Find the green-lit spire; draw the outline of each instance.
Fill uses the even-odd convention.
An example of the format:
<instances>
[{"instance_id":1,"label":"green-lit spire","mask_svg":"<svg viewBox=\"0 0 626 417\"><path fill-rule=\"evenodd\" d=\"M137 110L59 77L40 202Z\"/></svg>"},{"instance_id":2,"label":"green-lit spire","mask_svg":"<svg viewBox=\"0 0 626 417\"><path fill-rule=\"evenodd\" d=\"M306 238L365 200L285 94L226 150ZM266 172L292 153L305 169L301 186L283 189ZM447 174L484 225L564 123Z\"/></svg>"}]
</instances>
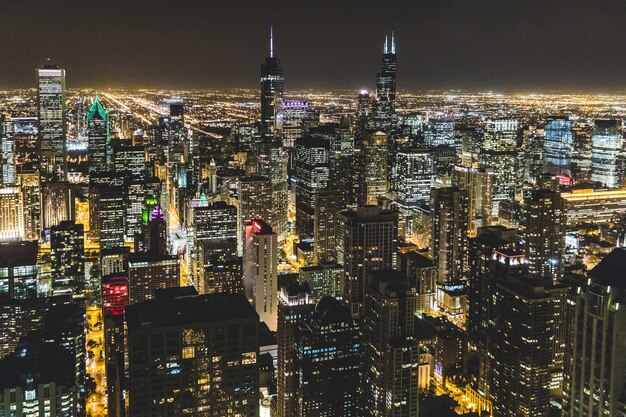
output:
<instances>
[{"instance_id":1,"label":"green-lit spire","mask_svg":"<svg viewBox=\"0 0 626 417\"><path fill-rule=\"evenodd\" d=\"M96 114L97 114L100 119L104 120L108 120L108 116L106 111L104 107L102 105L100 101L98 96L96 95L95 99L88 112L87 116L88 120L92 120Z\"/></svg>"}]
</instances>

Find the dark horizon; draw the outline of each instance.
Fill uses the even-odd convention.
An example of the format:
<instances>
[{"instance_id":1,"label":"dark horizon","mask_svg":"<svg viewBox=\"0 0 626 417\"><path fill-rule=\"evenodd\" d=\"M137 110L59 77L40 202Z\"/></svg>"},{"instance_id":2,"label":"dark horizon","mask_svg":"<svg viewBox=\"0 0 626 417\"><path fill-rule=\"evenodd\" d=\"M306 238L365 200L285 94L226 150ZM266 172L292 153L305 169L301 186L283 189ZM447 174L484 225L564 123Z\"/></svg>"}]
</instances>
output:
<instances>
[{"instance_id":1,"label":"dark horizon","mask_svg":"<svg viewBox=\"0 0 626 417\"><path fill-rule=\"evenodd\" d=\"M626 33L622 28L626 12L626 4L616 2L599 7L588 2L555 0L548 3L486 0L468 3L458 0L414 2L394 1L382 5L374 1L336 3L324 0L305 6L283 0L267 3L236 0L218 4L193 0L184 3L162 0L110 1L95 9L91 3L68 0L54 1L33 0L26 2L1 2L0 9L5 24L0 39L0 88L34 87L34 69L50 58L66 69L68 88L226 89L231 88L258 88L260 66L269 50L269 26L274 25L276 54L285 68L286 90L314 89L327 90L373 89L380 62L385 34L395 30L398 48L398 90L403 91L446 90L510 92L539 92L543 91L615 93L626 90L624 77Z\"/></svg>"}]
</instances>

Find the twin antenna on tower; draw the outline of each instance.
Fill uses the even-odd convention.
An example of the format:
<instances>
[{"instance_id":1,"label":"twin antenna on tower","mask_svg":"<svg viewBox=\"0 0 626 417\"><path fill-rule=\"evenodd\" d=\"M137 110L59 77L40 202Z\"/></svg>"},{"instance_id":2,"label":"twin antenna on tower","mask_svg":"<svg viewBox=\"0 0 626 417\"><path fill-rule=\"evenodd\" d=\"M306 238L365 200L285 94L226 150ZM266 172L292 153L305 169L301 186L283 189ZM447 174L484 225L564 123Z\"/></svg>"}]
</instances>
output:
<instances>
[{"instance_id":1,"label":"twin antenna on tower","mask_svg":"<svg viewBox=\"0 0 626 417\"><path fill-rule=\"evenodd\" d=\"M388 44L388 36L385 36L384 50L384 54L389 54L387 53L395 54L396 52L395 39L395 34L392 30L391 39L391 48L389 51Z\"/></svg>"},{"instance_id":2,"label":"twin antenna on tower","mask_svg":"<svg viewBox=\"0 0 626 417\"><path fill-rule=\"evenodd\" d=\"M390 54L395 54L396 52L395 39L395 35L394 31L392 31L391 38L391 48L389 51L388 42L388 37L387 35L385 36L384 51L385 54L392 53ZM273 26L270 26L270 58L274 58L273 37Z\"/></svg>"}]
</instances>

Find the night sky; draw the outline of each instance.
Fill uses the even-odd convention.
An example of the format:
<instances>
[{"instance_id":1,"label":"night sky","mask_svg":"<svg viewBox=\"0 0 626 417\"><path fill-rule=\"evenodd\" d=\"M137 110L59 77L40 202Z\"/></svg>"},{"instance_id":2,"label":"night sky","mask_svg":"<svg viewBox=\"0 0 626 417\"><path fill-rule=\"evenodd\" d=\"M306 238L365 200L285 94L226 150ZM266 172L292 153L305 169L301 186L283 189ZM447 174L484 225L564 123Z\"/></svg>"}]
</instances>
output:
<instances>
[{"instance_id":1,"label":"night sky","mask_svg":"<svg viewBox=\"0 0 626 417\"><path fill-rule=\"evenodd\" d=\"M261 62L267 54L269 25L274 24L276 54L281 58L286 74L286 88L373 88L385 33L396 32L398 51L398 88L412 90L447 88L504 91L626 91L626 1L554 0L408 0L404 1L370 0L278 0L227 0L122 0L0 0L0 87L28 87L34 84L34 69L50 57L67 69L68 87L138 87L193 88L257 87Z\"/></svg>"}]
</instances>

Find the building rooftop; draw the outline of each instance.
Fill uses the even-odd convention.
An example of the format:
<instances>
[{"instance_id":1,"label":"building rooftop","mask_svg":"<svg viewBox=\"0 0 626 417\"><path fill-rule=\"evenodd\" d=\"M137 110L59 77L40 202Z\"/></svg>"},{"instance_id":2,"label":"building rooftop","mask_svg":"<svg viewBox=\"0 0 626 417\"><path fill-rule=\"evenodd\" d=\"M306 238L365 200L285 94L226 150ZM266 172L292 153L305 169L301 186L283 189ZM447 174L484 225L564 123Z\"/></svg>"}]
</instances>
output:
<instances>
[{"instance_id":1,"label":"building rooftop","mask_svg":"<svg viewBox=\"0 0 626 417\"><path fill-rule=\"evenodd\" d=\"M131 305L126 308L126 318L129 330L141 330L211 322L244 319L258 319L258 314L242 294L219 294L199 295L177 296L176 291L158 293L159 297L154 299Z\"/></svg>"},{"instance_id":2,"label":"building rooftop","mask_svg":"<svg viewBox=\"0 0 626 417\"><path fill-rule=\"evenodd\" d=\"M616 248L602 259L600 263L593 268L588 274L595 279L595 282L601 285L617 287L621 289L626 289L626 248Z\"/></svg>"},{"instance_id":3,"label":"building rooftop","mask_svg":"<svg viewBox=\"0 0 626 417\"><path fill-rule=\"evenodd\" d=\"M74 385L75 357L67 350L57 343L45 343L38 333L33 333L23 339L13 353L0 360L0 390L26 385L27 378L32 378L34 388L37 384L54 382L58 385L68 387Z\"/></svg>"},{"instance_id":4,"label":"building rooftop","mask_svg":"<svg viewBox=\"0 0 626 417\"><path fill-rule=\"evenodd\" d=\"M36 265L37 261L38 245L37 241L17 241L15 242L0 242L0 267L12 267L19 266Z\"/></svg>"}]
</instances>

